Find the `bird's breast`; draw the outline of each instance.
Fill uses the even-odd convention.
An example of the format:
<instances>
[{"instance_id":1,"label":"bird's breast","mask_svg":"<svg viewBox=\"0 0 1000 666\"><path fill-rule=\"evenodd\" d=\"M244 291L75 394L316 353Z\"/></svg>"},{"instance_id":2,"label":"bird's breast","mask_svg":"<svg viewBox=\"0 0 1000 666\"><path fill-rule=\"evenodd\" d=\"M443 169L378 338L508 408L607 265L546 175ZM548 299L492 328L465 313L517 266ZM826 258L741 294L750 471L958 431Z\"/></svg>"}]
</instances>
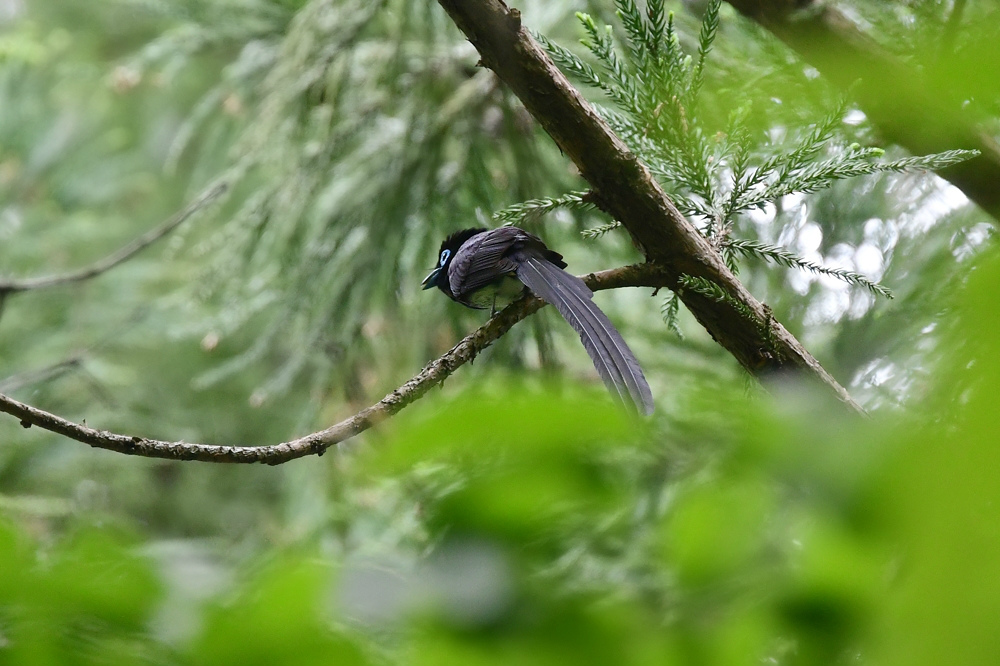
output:
<instances>
[{"instance_id":1,"label":"bird's breast","mask_svg":"<svg viewBox=\"0 0 1000 666\"><path fill-rule=\"evenodd\" d=\"M472 307L480 309L494 309L498 310L508 305L522 294L525 288L523 283L513 276L506 276L470 293L461 295L461 302Z\"/></svg>"}]
</instances>

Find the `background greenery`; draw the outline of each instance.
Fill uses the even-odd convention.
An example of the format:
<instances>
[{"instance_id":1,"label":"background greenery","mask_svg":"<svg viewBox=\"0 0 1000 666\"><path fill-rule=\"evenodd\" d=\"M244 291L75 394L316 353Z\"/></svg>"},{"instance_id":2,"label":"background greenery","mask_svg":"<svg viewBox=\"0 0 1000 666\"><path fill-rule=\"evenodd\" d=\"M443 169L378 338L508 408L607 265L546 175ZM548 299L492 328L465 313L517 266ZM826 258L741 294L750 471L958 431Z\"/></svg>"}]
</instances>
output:
<instances>
[{"instance_id":1,"label":"background greenery","mask_svg":"<svg viewBox=\"0 0 1000 666\"><path fill-rule=\"evenodd\" d=\"M658 401L650 423L631 423L608 404L573 333L549 312L539 313L394 421L328 455L266 469L119 457L0 419L0 663L706 663L993 663L998 650L1000 522L992 390L1000 379L996 286L1000 273L992 220L945 182L925 171L860 175L819 191L787 195L731 219L733 235L779 245L809 260L865 274L892 289L894 300L815 274L741 260L741 279L870 411L873 418L858 421L799 385L757 388L682 310L675 335L661 319L666 296L635 289L597 295L640 357ZM102 277L68 287L8 296L0 318L0 391L95 427L191 442L266 444L309 432L382 397L484 319L418 287L443 235L519 202L586 188L568 163L487 70L435 2L320 0L106 0L95 2L0 2L0 275L54 274L92 261L154 226L219 177L235 183L231 195L158 245ZM764 32L724 6L695 118L703 138L732 136L734 110L753 146L751 165L801 139L832 113L837 119L816 160L882 142L875 127L836 91ZM580 234L611 222L589 209L516 217L560 250L578 273L639 260L623 231ZM957 2L841 2L901 56L921 64ZM623 55L629 41L612 3L525 2L524 24L599 66L577 40L588 37L573 12L613 25ZM703 3L671 3L679 48L697 60ZM959 38L974 43L998 21L992 3L969 1ZM978 90L973 104L997 126L997 90ZM729 178L724 157L694 163L720 183ZM676 195L703 202L698 192L659 174ZM886 144L886 161L905 155Z\"/></svg>"}]
</instances>

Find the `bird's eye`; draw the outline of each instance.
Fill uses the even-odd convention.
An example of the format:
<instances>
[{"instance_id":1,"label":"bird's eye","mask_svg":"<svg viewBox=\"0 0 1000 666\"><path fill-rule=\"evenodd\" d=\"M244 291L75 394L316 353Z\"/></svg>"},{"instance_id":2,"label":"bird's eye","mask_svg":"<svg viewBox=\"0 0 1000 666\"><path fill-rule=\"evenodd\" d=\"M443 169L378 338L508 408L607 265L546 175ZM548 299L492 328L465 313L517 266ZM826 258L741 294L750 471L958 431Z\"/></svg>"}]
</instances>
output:
<instances>
[{"instance_id":1,"label":"bird's eye","mask_svg":"<svg viewBox=\"0 0 1000 666\"><path fill-rule=\"evenodd\" d=\"M451 251L449 249L445 249L441 251L439 262L439 267L444 267L448 260L451 255Z\"/></svg>"}]
</instances>

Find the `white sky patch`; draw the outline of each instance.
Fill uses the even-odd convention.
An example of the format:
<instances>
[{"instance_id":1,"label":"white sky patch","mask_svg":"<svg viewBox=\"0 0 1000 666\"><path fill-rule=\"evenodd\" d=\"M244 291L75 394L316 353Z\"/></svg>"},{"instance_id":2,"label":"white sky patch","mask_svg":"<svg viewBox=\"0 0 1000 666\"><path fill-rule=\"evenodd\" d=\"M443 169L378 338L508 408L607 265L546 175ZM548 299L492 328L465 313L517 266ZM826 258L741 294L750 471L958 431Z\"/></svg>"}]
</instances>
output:
<instances>
[{"instance_id":1,"label":"white sky patch","mask_svg":"<svg viewBox=\"0 0 1000 666\"><path fill-rule=\"evenodd\" d=\"M788 270L788 282L790 287L797 293L804 296L808 293L811 284L813 280L812 275L804 271L798 270Z\"/></svg>"},{"instance_id":2,"label":"white sky patch","mask_svg":"<svg viewBox=\"0 0 1000 666\"><path fill-rule=\"evenodd\" d=\"M846 124L854 126L860 125L867 120L867 116L861 110L855 109L851 109L846 114L843 121Z\"/></svg>"},{"instance_id":3,"label":"white sky patch","mask_svg":"<svg viewBox=\"0 0 1000 666\"><path fill-rule=\"evenodd\" d=\"M816 253L822 244L823 234L822 228L818 224L810 222L804 225L799 232L796 241L796 246L802 254L806 255Z\"/></svg>"},{"instance_id":4,"label":"white sky patch","mask_svg":"<svg viewBox=\"0 0 1000 666\"><path fill-rule=\"evenodd\" d=\"M791 199L791 197L784 197L783 202L784 208L788 213L790 219L789 223L782 228L777 240L777 244L786 247L790 247L797 238L801 230L808 222L810 211L808 206L800 198L797 203L792 203L785 206L785 201Z\"/></svg>"},{"instance_id":5,"label":"white sky patch","mask_svg":"<svg viewBox=\"0 0 1000 666\"><path fill-rule=\"evenodd\" d=\"M806 195L802 193L794 193L783 196L781 200L782 206L786 211L801 206L805 200Z\"/></svg>"},{"instance_id":6,"label":"white sky patch","mask_svg":"<svg viewBox=\"0 0 1000 666\"><path fill-rule=\"evenodd\" d=\"M933 191L911 215L902 216L904 230L908 235L913 236L925 233L942 218L952 212L968 204L969 200L959 189L939 179L936 179L936 186Z\"/></svg>"},{"instance_id":7,"label":"white sky patch","mask_svg":"<svg viewBox=\"0 0 1000 666\"><path fill-rule=\"evenodd\" d=\"M881 250L875 245L866 241L857 247L854 253L853 260L857 271L874 280L878 280L881 276L883 271L883 256Z\"/></svg>"},{"instance_id":8,"label":"white sky patch","mask_svg":"<svg viewBox=\"0 0 1000 666\"><path fill-rule=\"evenodd\" d=\"M866 385L876 387L881 386L892 380L897 373L898 368L895 363L888 361L884 358L877 358L860 370L858 374L860 382Z\"/></svg>"},{"instance_id":9,"label":"white sky patch","mask_svg":"<svg viewBox=\"0 0 1000 666\"><path fill-rule=\"evenodd\" d=\"M752 209L749 213L749 218L756 226L760 228L759 231L769 227L774 221L776 214L776 207L771 203L766 203L763 209Z\"/></svg>"},{"instance_id":10,"label":"white sky patch","mask_svg":"<svg viewBox=\"0 0 1000 666\"><path fill-rule=\"evenodd\" d=\"M13 236L22 226L23 222L23 218L19 209L14 206L7 206L0 211L0 238L8 238Z\"/></svg>"},{"instance_id":11,"label":"white sky patch","mask_svg":"<svg viewBox=\"0 0 1000 666\"><path fill-rule=\"evenodd\" d=\"M822 292L810 305L804 317L804 325L813 326L837 322L847 313L851 305L851 298L846 288L836 291L831 290Z\"/></svg>"},{"instance_id":12,"label":"white sky patch","mask_svg":"<svg viewBox=\"0 0 1000 666\"><path fill-rule=\"evenodd\" d=\"M847 314L850 319L859 319L865 315L876 302L874 295L866 291L855 290L851 297L851 304Z\"/></svg>"},{"instance_id":13,"label":"white sky patch","mask_svg":"<svg viewBox=\"0 0 1000 666\"><path fill-rule=\"evenodd\" d=\"M852 271L856 270L853 259L854 255L854 247L845 243L839 243L831 249L829 254L820 262L827 267L842 269ZM818 277L822 286L827 289L839 291L846 291L849 287L848 283L829 275L822 275ZM846 312L846 305L844 309Z\"/></svg>"},{"instance_id":14,"label":"white sky patch","mask_svg":"<svg viewBox=\"0 0 1000 666\"><path fill-rule=\"evenodd\" d=\"M871 218L864 223L864 235L865 241L872 244L883 253L890 253L896 245L899 239L899 232L898 225L895 221L889 220L883 220L879 218Z\"/></svg>"},{"instance_id":15,"label":"white sky patch","mask_svg":"<svg viewBox=\"0 0 1000 666\"><path fill-rule=\"evenodd\" d=\"M0 0L0 22L5 22L12 21L22 13L24 6L22 0Z\"/></svg>"},{"instance_id":16,"label":"white sky patch","mask_svg":"<svg viewBox=\"0 0 1000 666\"><path fill-rule=\"evenodd\" d=\"M984 222L975 225L963 233L957 234L956 236L952 253L956 260L961 261L968 259L976 252L978 247L986 241L992 235L992 225Z\"/></svg>"}]
</instances>

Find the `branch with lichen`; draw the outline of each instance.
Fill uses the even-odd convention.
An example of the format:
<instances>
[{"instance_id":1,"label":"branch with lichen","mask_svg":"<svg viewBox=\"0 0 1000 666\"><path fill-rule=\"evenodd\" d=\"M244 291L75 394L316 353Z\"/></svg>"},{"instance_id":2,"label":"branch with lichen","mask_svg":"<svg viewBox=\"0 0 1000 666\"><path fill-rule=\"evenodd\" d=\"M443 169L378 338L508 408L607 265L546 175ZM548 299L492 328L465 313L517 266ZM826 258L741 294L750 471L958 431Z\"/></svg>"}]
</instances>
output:
<instances>
[{"instance_id":1,"label":"branch with lichen","mask_svg":"<svg viewBox=\"0 0 1000 666\"><path fill-rule=\"evenodd\" d=\"M278 464L309 455L322 455L328 448L358 435L397 413L443 382L457 369L474 358L518 323L544 306L544 301L529 294L514 302L474 332L464 338L446 353L429 363L414 377L376 403L330 427L290 441L266 446L230 446L156 440L140 436L108 432L79 424L0 394L0 410L18 419L25 428L36 426L97 448L144 457L224 463L255 463ZM581 277L594 291L624 287L663 287L666 283L666 274L653 263L621 267Z\"/></svg>"}]
</instances>

